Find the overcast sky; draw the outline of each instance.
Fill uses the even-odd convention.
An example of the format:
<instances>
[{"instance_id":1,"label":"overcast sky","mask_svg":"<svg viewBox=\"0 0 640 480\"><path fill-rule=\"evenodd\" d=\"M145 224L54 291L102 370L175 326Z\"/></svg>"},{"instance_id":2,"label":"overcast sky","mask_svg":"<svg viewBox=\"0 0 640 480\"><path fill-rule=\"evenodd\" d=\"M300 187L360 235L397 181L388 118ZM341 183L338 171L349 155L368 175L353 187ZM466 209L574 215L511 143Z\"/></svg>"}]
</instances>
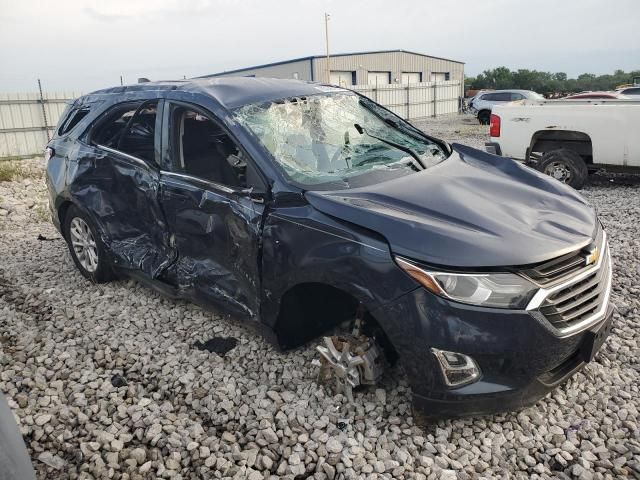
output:
<instances>
[{"instance_id":1,"label":"overcast sky","mask_svg":"<svg viewBox=\"0 0 640 480\"><path fill-rule=\"evenodd\" d=\"M640 0L356 0L244 0L240 1L224 0L65 0L61 1L0 0L0 92L35 90L37 77L42 79L44 89L84 91L119 84L120 74L128 84L143 76L156 79L189 77L291 58L324 53L324 12L330 12L330 48L334 53L369 50L404 49L466 62L466 75L474 75L485 69L500 66L566 72L570 77L585 72L600 74L640 68Z\"/></svg>"}]
</instances>

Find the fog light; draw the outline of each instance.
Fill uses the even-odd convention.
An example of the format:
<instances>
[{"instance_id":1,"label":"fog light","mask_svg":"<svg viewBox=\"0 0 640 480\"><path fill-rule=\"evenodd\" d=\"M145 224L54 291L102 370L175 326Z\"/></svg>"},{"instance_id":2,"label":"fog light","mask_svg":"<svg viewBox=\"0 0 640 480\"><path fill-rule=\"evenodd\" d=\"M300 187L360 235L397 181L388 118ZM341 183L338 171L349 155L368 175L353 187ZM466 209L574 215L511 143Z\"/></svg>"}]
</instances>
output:
<instances>
[{"instance_id":1,"label":"fog light","mask_svg":"<svg viewBox=\"0 0 640 480\"><path fill-rule=\"evenodd\" d=\"M445 384L450 387L459 387L467 384L472 383L480 378L480 369L474 360L469 356L460 353L440 350L435 348L430 349L438 361L444 378Z\"/></svg>"}]
</instances>

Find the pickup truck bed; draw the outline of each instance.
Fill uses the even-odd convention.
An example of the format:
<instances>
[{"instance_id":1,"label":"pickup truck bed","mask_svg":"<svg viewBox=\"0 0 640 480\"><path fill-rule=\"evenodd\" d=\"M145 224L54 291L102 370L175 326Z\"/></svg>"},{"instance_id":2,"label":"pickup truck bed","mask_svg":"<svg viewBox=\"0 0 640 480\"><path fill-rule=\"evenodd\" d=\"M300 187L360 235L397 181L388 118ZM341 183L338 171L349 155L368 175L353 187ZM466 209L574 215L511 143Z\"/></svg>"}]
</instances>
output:
<instances>
[{"instance_id":1,"label":"pickup truck bed","mask_svg":"<svg viewBox=\"0 0 640 480\"><path fill-rule=\"evenodd\" d=\"M538 102L515 102L494 107L492 112L490 128L491 142L485 144L489 152L518 159L534 165L538 169L576 188L581 188L586 180L588 171L603 168L640 173L640 100L553 100Z\"/></svg>"}]
</instances>

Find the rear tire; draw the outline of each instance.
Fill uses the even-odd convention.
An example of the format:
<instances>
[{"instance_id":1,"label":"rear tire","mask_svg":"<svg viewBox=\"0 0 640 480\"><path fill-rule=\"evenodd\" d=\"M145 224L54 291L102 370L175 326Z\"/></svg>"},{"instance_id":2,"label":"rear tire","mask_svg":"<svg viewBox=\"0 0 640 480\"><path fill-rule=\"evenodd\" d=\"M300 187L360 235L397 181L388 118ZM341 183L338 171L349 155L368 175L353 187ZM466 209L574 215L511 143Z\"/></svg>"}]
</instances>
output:
<instances>
[{"instance_id":1,"label":"rear tire","mask_svg":"<svg viewBox=\"0 0 640 480\"><path fill-rule=\"evenodd\" d=\"M83 276L95 283L104 283L111 280L115 277L105 246L92 219L73 204L66 213L63 225L63 233L68 245L71 256L76 267Z\"/></svg>"},{"instance_id":2,"label":"rear tire","mask_svg":"<svg viewBox=\"0 0 640 480\"><path fill-rule=\"evenodd\" d=\"M483 110L479 112L477 116L478 120L481 125L489 125L491 112L488 110Z\"/></svg>"},{"instance_id":3,"label":"rear tire","mask_svg":"<svg viewBox=\"0 0 640 480\"><path fill-rule=\"evenodd\" d=\"M559 149L544 153L542 157L537 164L537 169L542 172L572 187L577 190L581 189L586 183L588 175L588 170L586 164L580 155L572 150L564 149Z\"/></svg>"}]
</instances>

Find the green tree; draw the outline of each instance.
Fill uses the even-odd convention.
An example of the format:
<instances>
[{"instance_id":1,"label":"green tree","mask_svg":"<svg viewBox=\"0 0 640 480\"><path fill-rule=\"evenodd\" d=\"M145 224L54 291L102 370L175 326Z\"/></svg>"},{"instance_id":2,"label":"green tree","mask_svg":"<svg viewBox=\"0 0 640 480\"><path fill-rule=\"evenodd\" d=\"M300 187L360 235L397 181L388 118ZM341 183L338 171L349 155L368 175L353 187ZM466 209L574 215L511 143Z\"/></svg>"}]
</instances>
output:
<instances>
[{"instance_id":1,"label":"green tree","mask_svg":"<svg viewBox=\"0 0 640 480\"><path fill-rule=\"evenodd\" d=\"M555 73L524 69L513 71L506 67L502 66L494 69L489 69L474 77L467 77L464 88L483 89L524 89L537 91L544 94L576 92L586 90L613 90L619 85L631 82L633 77L640 77L640 69L628 73L619 69L612 74L607 74L598 76L590 73L584 73L573 79L568 77L566 73L560 72Z\"/></svg>"}]
</instances>

